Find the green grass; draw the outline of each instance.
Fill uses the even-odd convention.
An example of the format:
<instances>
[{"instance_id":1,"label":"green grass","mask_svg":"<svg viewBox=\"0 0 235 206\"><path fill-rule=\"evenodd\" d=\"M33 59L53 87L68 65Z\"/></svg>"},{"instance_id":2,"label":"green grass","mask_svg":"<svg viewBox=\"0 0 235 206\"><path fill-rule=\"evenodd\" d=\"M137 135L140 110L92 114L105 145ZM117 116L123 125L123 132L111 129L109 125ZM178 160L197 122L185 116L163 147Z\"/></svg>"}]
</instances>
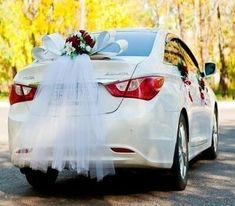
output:
<instances>
[{"instance_id":1,"label":"green grass","mask_svg":"<svg viewBox=\"0 0 235 206\"><path fill-rule=\"evenodd\" d=\"M8 99L8 93L6 92L0 92L0 101L7 101Z\"/></svg>"},{"instance_id":2,"label":"green grass","mask_svg":"<svg viewBox=\"0 0 235 206\"><path fill-rule=\"evenodd\" d=\"M219 101L234 101L233 97L231 96L222 97L221 94L216 94L216 99Z\"/></svg>"},{"instance_id":3,"label":"green grass","mask_svg":"<svg viewBox=\"0 0 235 206\"><path fill-rule=\"evenodd\" d=\"M224 97L222 97L221 92L219 90L215 90L215 93L217 100L222 101L234 101L235 97L235 90L233 89L229 89L228 91L228 95Z\"/></svg>"}]
</instances>

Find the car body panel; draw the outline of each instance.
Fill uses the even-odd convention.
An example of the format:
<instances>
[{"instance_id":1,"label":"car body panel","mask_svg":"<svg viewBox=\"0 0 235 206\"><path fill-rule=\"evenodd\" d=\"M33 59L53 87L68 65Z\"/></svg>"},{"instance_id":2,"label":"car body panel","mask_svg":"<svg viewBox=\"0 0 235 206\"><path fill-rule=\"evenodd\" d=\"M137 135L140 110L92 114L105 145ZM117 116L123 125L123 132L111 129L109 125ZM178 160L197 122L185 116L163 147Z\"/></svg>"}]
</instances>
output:
<instances>
[{"instance_id":1,"label":"car body panel","mask_svg":"<svg viewBox=\"0 0 235 206\"><path fill-rule=\"evenodd\" d=\"M191 84L188 90L183 82L179 71L176 66L168 64L163 61L164 57L165 41L166 37L169 32L164 30L147 30L146 31L157 33L152 50L149 55L145 57L137 56L118 56L108 60L93 60L95 72L95 76L99 85L99 96L103 101L103 105L102 116L104 120L104 128L107 138L107 147L118 147L130 149L135 153L121 153L113 152L113 157L103 157L103 161L112 159L116 167L159 168L171 168L173 163L179 118L182 111L186 111L189 134L189 158L190 160L211 145L211 136L213 115L216 102L213 91L206 85L205 94L205 102L202 101L198 83L191 78ZM113 82L146 76L159 76L164 77L164 83L159 93L152 99L148 101L139 99L114 97L106 90L105 85ZM17 139L17 135L25 121L29 112L28 106L33 102L30 101L13 104L10 108L9 113L9 139L12 163L19 167L24 167L31 154L17 154L21 140ZM38 62L31 65L17 74L13 82L27 85L38 84L40 81L45 70L49 68L50 62ZM190 100L188 92L189 90L192 97L193 101ZM139 32L139 30L131 30L135 32Z\"/></svg>"}]
</instances>

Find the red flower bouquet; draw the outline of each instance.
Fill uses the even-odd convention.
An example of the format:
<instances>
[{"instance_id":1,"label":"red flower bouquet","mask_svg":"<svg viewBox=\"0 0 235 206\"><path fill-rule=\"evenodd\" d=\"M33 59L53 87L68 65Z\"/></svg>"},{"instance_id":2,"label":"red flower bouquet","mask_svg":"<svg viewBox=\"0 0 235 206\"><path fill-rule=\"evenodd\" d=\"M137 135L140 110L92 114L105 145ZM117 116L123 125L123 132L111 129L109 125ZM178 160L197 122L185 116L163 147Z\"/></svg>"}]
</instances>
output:
<instances>
[{"instance_id":1,"label":"red flower bouquet","mask_svg":"<svg viewBox=\"0 0 235 206\"><path fill-rule=\"evenodd\" d=\"M73 57L78 55L81 54L90 54L95 44L95 40L93 39L89 33L83 30L80 30L72 34L66 39L65 44L64 50L63 54L69 56Z\"/></svg>"}]
</instances>

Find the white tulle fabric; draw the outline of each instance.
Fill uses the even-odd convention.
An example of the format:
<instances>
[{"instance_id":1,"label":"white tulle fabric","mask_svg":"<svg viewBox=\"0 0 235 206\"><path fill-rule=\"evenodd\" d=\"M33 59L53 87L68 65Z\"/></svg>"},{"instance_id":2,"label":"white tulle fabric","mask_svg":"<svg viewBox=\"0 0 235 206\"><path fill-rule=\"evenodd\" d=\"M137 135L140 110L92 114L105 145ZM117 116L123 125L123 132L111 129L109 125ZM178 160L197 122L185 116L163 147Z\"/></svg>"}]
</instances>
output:
<instances>
[{"instance_id":1,"label":"white tulle fabric","mask_svg":"<svg viewBox=\"0 0 235 206\"><path fill-rule=\"evenodd\" d=\"M24 126L20 135L25 145L21 147L33 148L30 154L30 167L34 169L46 171L49 166L60 171L66 168L75 170L79 173L82 173L100 181L105 175L114 174L114 167L112 159L112 154L110 149L106 144L106 138L104 133L102 116L99 111L102 105L101 99L99 99L98 90L98 85L93 76L93 70L92 63L88 55L84 54L71 59L70 57L62 56L53 62L50 67L46 72L43 77L34 99L29 106L30 114Z\"/></svg>"}]
</instances>

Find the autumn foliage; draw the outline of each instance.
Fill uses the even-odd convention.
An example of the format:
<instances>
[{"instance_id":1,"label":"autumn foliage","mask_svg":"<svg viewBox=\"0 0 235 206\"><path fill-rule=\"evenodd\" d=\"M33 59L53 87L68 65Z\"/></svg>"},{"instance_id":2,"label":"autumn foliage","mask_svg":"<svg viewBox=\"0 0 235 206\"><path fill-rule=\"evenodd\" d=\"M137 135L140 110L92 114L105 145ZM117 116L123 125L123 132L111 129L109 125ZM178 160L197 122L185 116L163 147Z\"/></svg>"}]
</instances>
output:
<instances>
[{"instance_id":1,"label":"autumn foliage","mask_svg":"<svg viewBox=\"0 0 235 206\"><path fill-rule=\"evenodd\" d=\"M188 1L178 0L78 0L0 0L0 92L7 90L8 86L11 82L14 75L25 66L32 62L31 48L41 45L41 39L43 35L51 33L58 32L66 37L70 33L80 29L85 29L89 31L128 27L161 27L169 29L183 38L189 45L198 58L202 69L204 63L209 60L216 62L220 71L223 82L228 87L221 90L235 88L235 59L234 55L235 45L235 2L224 0L192 0ZM226 95L228 91L222 91Z\"/></svg>"}]
</instances>

